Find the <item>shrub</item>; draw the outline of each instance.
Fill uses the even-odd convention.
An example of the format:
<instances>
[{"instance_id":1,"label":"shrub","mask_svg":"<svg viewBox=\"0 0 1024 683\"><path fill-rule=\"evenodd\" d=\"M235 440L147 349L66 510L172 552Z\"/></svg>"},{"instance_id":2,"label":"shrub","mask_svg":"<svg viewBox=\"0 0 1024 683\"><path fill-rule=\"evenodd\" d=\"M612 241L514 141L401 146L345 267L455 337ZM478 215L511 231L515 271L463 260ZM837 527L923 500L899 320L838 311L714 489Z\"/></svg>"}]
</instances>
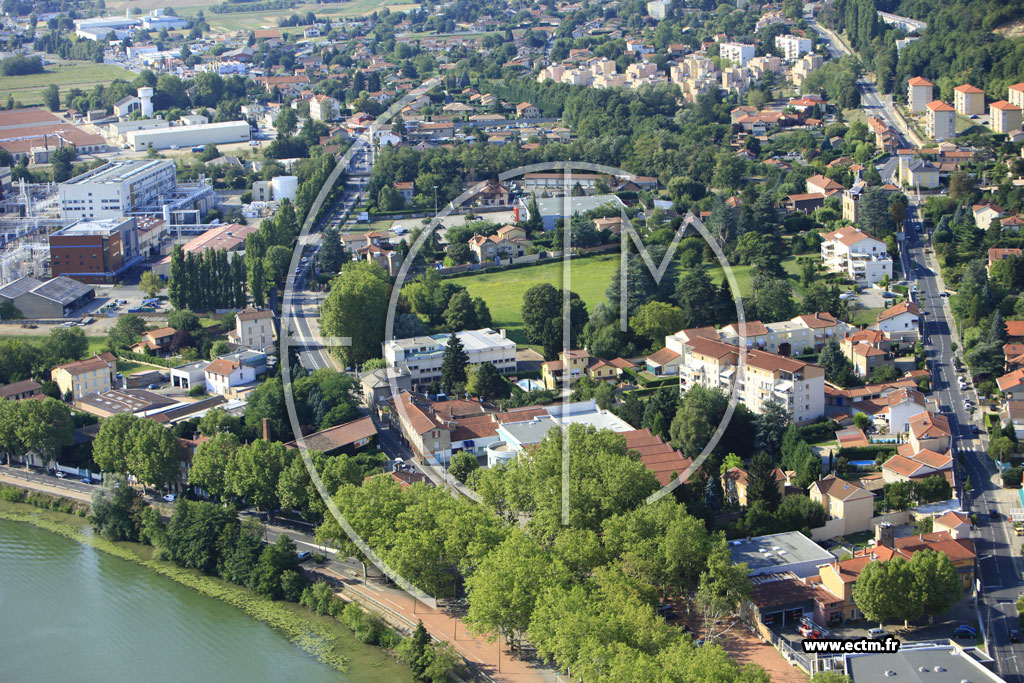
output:
<instances>
[{"instance_id":1,"label":"shrub","mask_svg":"<svg viewBox=\"0 0 1024 683\"><path fill-rule=\"evenodd\" d=\"M204 385L200 384L196 384L189 388L189 395L192 397L200 397L206 395L206 390Z\"/></svg>"},{"instance_id":2,"label":"shrub","mask_svg":"<svg viewBox=\"0 0 1024 683\"><path fill-rule=\"evenodd\" d=\"M25 490L14 487L4 486L0 488L0 499L10 502L24 502L27 493Z\"/></svg>"},{"instance_id":3,"label":"shrub","mask_svg":"<svg viewBox=\"0 0 1024 683\"><path fill-rule=\"evenodd\" d=\"M1018 466L1007 469L1002 474L1002 483L1004 487L1013 488L1020 488L1022 484L1022 479L1024 479L1024 469Z\"/></svg>"}]
</instances>

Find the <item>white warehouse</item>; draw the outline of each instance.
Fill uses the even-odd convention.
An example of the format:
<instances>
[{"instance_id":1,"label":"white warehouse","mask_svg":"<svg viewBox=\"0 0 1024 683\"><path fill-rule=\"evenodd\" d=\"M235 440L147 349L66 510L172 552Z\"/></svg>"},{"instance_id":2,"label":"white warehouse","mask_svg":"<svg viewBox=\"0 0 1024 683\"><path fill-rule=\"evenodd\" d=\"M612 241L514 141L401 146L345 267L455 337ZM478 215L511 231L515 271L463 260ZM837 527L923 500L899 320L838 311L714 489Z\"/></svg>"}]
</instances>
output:
<instances>
[{"instance_id":1,"label":"white warehouse","mask_svg":"<svg viewBox=\"0 0 1024 683\"><path fill-rule=\"evenodd\" d=\"M250 141L251 130L248 121L233 121L173 127L160 129L131 131L126 134L129 144L134 151L144 151L151 147L155 149L167 149L173 146L184 148L209 144L225 144Z\"/></svg>"}]
</instances>

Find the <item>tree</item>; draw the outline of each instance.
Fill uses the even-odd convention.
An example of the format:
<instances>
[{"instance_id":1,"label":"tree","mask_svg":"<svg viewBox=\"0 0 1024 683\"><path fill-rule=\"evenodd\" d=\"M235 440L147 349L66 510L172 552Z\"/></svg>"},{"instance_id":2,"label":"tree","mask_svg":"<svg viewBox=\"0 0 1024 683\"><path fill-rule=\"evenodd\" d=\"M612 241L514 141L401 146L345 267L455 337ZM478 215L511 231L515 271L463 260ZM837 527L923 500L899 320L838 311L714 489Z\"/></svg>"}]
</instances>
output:
<instances>
[{"instance_id":1,"label":"tree","mask_svg":"<svg viewBox=\"0 0 1024 683\"><path fill-rule=\"evenodd\" d=\"M298 121L297 115L294 109L287 107L280 107L280 112L274 120L274 126L281 138L286 138L294 133L296 129Z\"/></svg>"},{"instance_id":2,"label":"tree","mask_svg":"<svg viewBox=\"0 0 1024 683\"><path fill-rule=\"evenodd\" d=\"M59 87L55 84L49 84L43 91L42 98L43 102L51 112L61 111Z\"/></svg>"},{"instance_id":3,"label":"tree","mask_svg":"<svg viewBox=\"0 0 1024 683\"><path fill-rule=\"evenodd\" d=\"M480 468L476 456L464 450L460 450L451 457L448 467L448 472L462 483L465 483L473 471Z\"/></svg>"},{"instance_id":4,"label":"tree","mask_svg":"<svg viewBox=\"0 0 1024 683\"><path fill-rule=\"evenodd\" d=\"M638 335L646 338L659 347L662 343L665 337L685 327L684 312L677 307L667 303L658 301L652 301L643 305L629 320L630 328Z\"/></svg>"},{"instance_id":5,"label":"tree","mask_svg":"<svg viewBox=\"0 0 1024 683\"><path fill-rule=\"evenodd\" d=\"M467 377L466 368L469 362L469 358L458 336L453 332L450 336L443 355L441 370L441 387L446 394L453 395L465 385Z\"/></svg>"},{"instance_id":6,"label":"tree","mask_svg":"<svg viewBox=\"0 0 1024 683\"><path fill-rule=\"evenodd\" d=\"M891 510L905 510L912 506L913 502L914 483L909 481L897 481L885 486L884 493L884 502L887 508Z\"/></svg>"},{"instance_id":7,"label":"tree","mask_svg":"<svg viewBox=\"0 0 1024 683\"><path fill-rule=\"evenodd\" d=\"M537 541L518 529L514 529L505 541L486 556L480 566L466 581L469 605L465 622L472 632L486 635L491 642L499 635L515 650L521 650L521 641L530 623L536 602L542 590L552 579L552 570L548 556Z\"/></svg>"},{"instance_id":8,"label":"tree","mask_svg":"<svg viewBox=\"0 0 1024 683\"><path fill-rule=\"evenodd\" d=\"M85 356L88 350L88 342L82 329L78 327L57 327L51 330L47 340L47 350L51 358L58 364L80 360Z\"/></svg>"},{"instance_id":9,"label":"tree","mask_svg":"<svg viewBox=\"0 0 1024 683\"><path fill-rule=\"evenodd\" d=\"M707 570L701 573L696 598L696 603L705 621L705 639L713 643L725 631L719 628L726 617L736 612L742 602L749 598L751 586L746 563L733 563L729 547L724 537L720 536L712 544L707 559Z\"/></svg>"},{"instance_id":10,"label":"tree","mask_svg":"<svg viewBox=\"0 0 1024 683\"><path fill-rule=\"evenodd\" d=\"M104 478L104 485L93 493L90 521L94 528L105 538L112 541L139 541L140 516L145 505L140 494L128 484L123 476L115 475Z\"/></svg>"},{"instance_id":11,"label":"tree","mask_svg":"<svg viewBox=\"0 0 1024 683\"><path fill-rule=\"evenodd\" d=\"M951 493L951 488L949 483L946 478L939 474L933 474L922 480L914 482L914 494L920 503L928 503L949 500Z\"/></svg>"},{"instance_id":12,"label":"tree","mask_svg":"<svg viewBox=\"0 0 1024 683\"><path fill-rule=\"evenodd\" d=\"M74 426L68 406L60 401L49 397L41 401L24 401L17 414L17 423L14 427L16 436L21 444L22 452L32 451L45 463L50 464L64 447L72 444Z\"/></svg>"},{"instance_id":13,"label":"tree","mask_svg":"<svg viewBox=\"0 0 1024 683\"><path fill-rule=\"evenodd\" d=\"M962 593L962 585L958 571L946 554L927 549L916 552L912 557L909 564L913 579L913 590L910 596L910 600L920 606L920 610L934 622L934 617L948 612L953 605L960 600Z\"/></svg>"},{"instance_id":14,"label":"tree","mask_svg":"<svg viewBox=\"0 0 1024 683\"><path fill-rule=\"evenodd\" d=\"M759 268L753 280L751 300L752 308L757 317L767 321L775 321L788 320L795 315L797 308L793 297L791 284L787 280L766 274Z\"/></svg>"},{"instance_id":15,"label":"tree","mask_svg":"<svg viewBox=\"0 0 1024 683\"><path fill-rule=\"evenodd\" d=\"M156 297L164 288L165 284L157 274L152 271L144 271L140 278L139 288L150 298Z\"/></svg>"},{"instance_id":16,"label":"tree","mask_svg":"<svg viewBox=\"0 0 1024 683\"><path fill-rule=\"evenodd\" d=\"M906 560L897 556L887 561L874 561L867 564L861 572L853 586L852 595L855 603L868 620L876 622L881 626L888 622L916 617L920 612L920 605L908 599L915 591L914 574Z\"/></svg>"},{"instance_id":17,"label":"tree","mask_svg":"<svg viewBox=\"0 0 1024 683\"><path fill-rule=\"evenodd\" d=\"M445 326L448 331L455 332L478 328L476 310L469 294L464 290L459 290L452 296L444 313Z\"/></svg>"},{"instance_id":18,"label":"tree","mask_svg":"<svg viewBox=\"0 0 1024 683\"><path fill-rule=\"evenodd\" d=\"M146 329L146 325L144 320L140 315L129 313L119 316L115 324L110 330L108 334L108 344L113 349L126 349L137 340Z\"/></svg>"},{"instance_id":19,"label":"tree","mask_svg":"<svg viewBox=\"0 0 1024 683\"><path fill-rule=\"evenodd\" d=\"M762 405L762 411L755 419L756 428L755 443L755 450L769 454L776 462L782 457L782 439L788 423L788 415L784 407L775 400L769 400Z\"/></svg>"},{"instance_id":20,"label":"tree","mask_svg":"<svg viewBox=\"0 0 1024 683\"><path fill-rule=\"evenodd\" d=\"M290 461L293 454L288 451L282 442L260 439L236 449L225 470L225 487L230 492L260 509L269 509L277 500L278 477Z\"/></svg>"},{"instance_id":21,"label":"tree","mask_svg":"<svg viewBox=\"0 0 1024 683\"><path fill-rule=\"evenodd\" d=\"M301 580L295 586L287 586L287 582L294 581L295 574L301 577L301 570L294 542L285 534L281 534L275 544L264 547L251 577L252 589L257 593L273 600L292 597L297 598L305 584ZM286 595L286 587L290 589L291 595Z\"/></svg>"},{"instance_id":22,"label":"tree","mask_svg":"<svg viewBox=\"0 0 1024 683\"><path fill-rule=\"evenodd\" d=\"M228 431L224 433L212 433L208 439L199 444L193 457L189 473L189 479L190 483L200 488L210 495L218 498L226 492L226 472L228 463L239 447L240 443L237 437Z\"/></svg>"},{"instance_id":23,"label":"tree","mask_svg":"<svg viewBox=\"0 0 1024 683\"><path fill-rule=\"evenodd\" d=\"M129 414L119 414L104 420L93 444L93 458L104 472L133 474L142 482L159 487L169 484L180 475L181 447L171 432L158 423Z\"/></svg>"},{"instance_id":24,"label":"tree","mask_svg":"<svg viewBox=\"0 0 1024 683\"><path fill-rule=\"evenodd\" d=\"M172 311L168 315L168 325L177 330L190 333L200 331L202 327L201 321L198 315L189 309L181 309Z\"/></svg>"},{"instance_id":25,"label":"tree","mask_svg":"<svg viewBox=\"0 0 1024 683\"><path fill-rule=\"evenodd\" d=\"M818 365L823 368L826 380L841 387L844 387L856 381L852 365L843 353L836 338L831 337L825 343L818 355Z\"/></svg>"},{"instance_id":26,"label":"tree","mask_svg":"<svg viewBox=\"0 0 1024 683\"><path fill-rule=\"evenodd\" d=\"M762 452L754 456L748 469L747 496L748 505L760 501L768 511L774 512L778 507L781 501L781 495L775 473L776 467L775 463L768 454Z\"/></svg>"},{"instance_id":27,"label":"tree","mask_svg":"<svg viewBox=\"0 0 1024 683\"><path fill-rule=\"evenodd\" d=\"M489 401L499 398L507 398L509 394L509 383L490 362L485 362L470 369L466 386L466 391L471 395Z\"/></svg>"},{"instance_id":28,"label":"tree","mask_svg":"<svg viewBox=\"0 0 1024 683\"><path fill-rule=\"evenodd\" d=\"M545 327L550 319L560 315L561 307L561 300L558 289L546 283L531 286L524 294L521 310L526 336L529 342L536 344L542 343Z\"/></svg>"},{"instance_id":29,"label":"tree","mask_svg":"<svg viewBox=\"0 0 1024 683\"><path fill-rule=\"evenodd\" d=\"M378 265L367 262L353 262L345 265L340 274L331 281L330 291L322 306L320 323L324 336L349 337L352 345L335 347L335 351L347 365L355 366L380 355L383 341L391 289L386 273Z\"/></svg>"}]
</instances>

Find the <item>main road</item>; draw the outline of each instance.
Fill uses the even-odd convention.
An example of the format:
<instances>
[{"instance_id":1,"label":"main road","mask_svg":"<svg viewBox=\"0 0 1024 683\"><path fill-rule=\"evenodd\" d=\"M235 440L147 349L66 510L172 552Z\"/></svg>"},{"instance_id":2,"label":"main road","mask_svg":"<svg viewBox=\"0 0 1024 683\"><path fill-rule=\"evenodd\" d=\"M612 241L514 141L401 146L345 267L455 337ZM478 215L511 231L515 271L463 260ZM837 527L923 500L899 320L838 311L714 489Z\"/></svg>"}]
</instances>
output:
<instances>
[{"instance_id":1,"label":"main road","mask_svg":"<svg viewBox=\"0 0 1024 683\"><path fill-rule=\"evenodd\" d=\"M923 226L913 203L905 226L903 246L912 271L907 279L917 276L919 302L921 306L928 367L931 373L933 395L939 403L939 411L949 419L955 456L961 464L958 490L961 498L977 516L977 527L973 537L978 555L977 573L980 584L979 612L990 655L995 659L1000 673L1008 681L1023 681L1021 667L1024 662L1024 645L1009 642L1009 630L1018 628L1015 602L1022 588L1020 558L1012 551L1017 538L1008 519L1009 510L1021 507L1015 491L1003 489L996 467L986 453L987 440L983 427L975 416L980 414L977 394L969 384L961 391L960 377L970 380L967 373L957 373L953 358L958 358L962 368L962 346L956 331L947 297L939 296L946 291L934 254L924 251ZM965 492L966 477L970 479L971 489Z\"/></svg>"}]
</instances>

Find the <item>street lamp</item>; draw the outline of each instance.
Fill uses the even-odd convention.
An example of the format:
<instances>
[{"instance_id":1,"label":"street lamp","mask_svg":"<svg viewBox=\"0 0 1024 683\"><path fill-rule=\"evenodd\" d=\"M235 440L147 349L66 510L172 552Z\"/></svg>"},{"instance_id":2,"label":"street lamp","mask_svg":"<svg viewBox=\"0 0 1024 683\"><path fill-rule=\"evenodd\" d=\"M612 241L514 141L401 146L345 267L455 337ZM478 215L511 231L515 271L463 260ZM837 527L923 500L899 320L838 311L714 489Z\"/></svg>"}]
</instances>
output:
<instances>
[{"instance_id":1,"label":"street lamp","mask_svg":"<svg viewBox=\"0 0 1024 683\"><path fill-rule=\"evenodd\" d=\"M435 219L437 215L437 190L438 186L436 184L434 185L433 186L434 195L435 213Z\"/></svg>"}]
</instances>

